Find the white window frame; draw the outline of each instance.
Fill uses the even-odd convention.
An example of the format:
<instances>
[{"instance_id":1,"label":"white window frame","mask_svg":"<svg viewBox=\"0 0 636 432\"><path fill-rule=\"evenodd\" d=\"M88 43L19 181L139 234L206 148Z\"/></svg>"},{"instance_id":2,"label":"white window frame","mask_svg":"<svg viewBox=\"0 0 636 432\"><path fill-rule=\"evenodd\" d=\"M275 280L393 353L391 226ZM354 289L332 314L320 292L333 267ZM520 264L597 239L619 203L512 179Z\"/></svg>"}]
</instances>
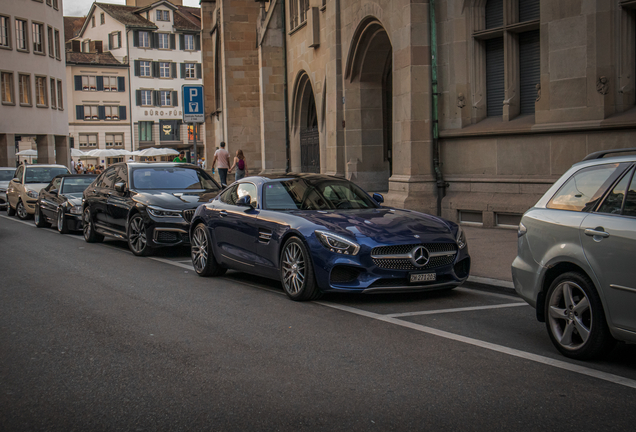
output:
<instances>
[{"instance_id":1,"label":"white window frame","mask_svg":"<svg viewBox=\"0 0 636 432\"><path fill-rule=\"evenodd\" d=\"M169 62L159 62L159 77L162 78L171 78L171 63Z\"/></svg>"},{"instance_id":2,"label":"white window frame","mask_svg":"<svg viewBox=\"0 0 636 432\"><path fill-rule=\"evenodd\" d=\"M10 19L9 17L4 15L0 15L0 48L11 49L11 37L10 39L11 34Z\"/></svg>"},{"instance_id":3,"label":"white window frame","mask_svg":"<svg viewBox=\"0 0 636 432\"><path fill-rule=\"evenodd\" d=\"M140 77L150 77L152 76L151 65L151 61L144 60L140 60ZM144 71L148 71L145 74Z\"/></svg>"},{"instance_id":4,"label":"white window frame","mask_svg":"<svg viewBox=\"0 0 636 432\"><path fill-rule=\"evenodd\" d=\"M165 107L169 107L173 106L172 103L172 91L170 90L161 90L160 93L160 106Z\"/></svg>"},{"instance_id":5,"label":"white window frame","mask_svg":"<svg viewBox=\"0 0 636 432\"><path fill-rule=\"evenodd\" d=\"M27 33L28 22L27 20L16 18L15 22L16 40L16 49L19 51L23 51L28 52L29 50L28 31Z\"/></svg>"},{"instance_id":6,"label":"white window frame","mask_svg":"<svg viewBox=\"0 0 636 432\"><path fill-rule=\"evenodd\" d=\"M49 82L50 90L49 88L50 94L50 105L51 109L57 109L57 105L56 84L56 79L51 77Z\"/></svg>"},{"instance_id":7,"label":"white window frame","mask_svg":"<svg viewBox=\"0 0 636 432\"><path fill-rule=\"evenodd\" d=\"M150 46L150 36L149 32L145 31L139 31L138 35L139 41L139 47L145 48L149 48Z\"/></svg>"},{"instance_id":8,"label":"white window frame","mask_svg":"<svg viewBox=\"0 0 636 432\"><path fill-rule=\"evenodd\" d=\"M2 100L2 104L7 105L15 105L14 76L14 71L0 71L0 84L3 87L0 89ZM9 94L10 100L5 100L5 94ZM5 86L7 91L5 93Z\"/></svg>"},{"instance_id":9,"label":"white window frame","mask_svg":"<svg viewBox=\"0 0 636 432\"><path fill-rule=\"evenodd\" d=\"M161 49L166 50L170 49L170 34L168 33L158 33L158 48Z\"/></svg>"},{"instance_id":10,"label":"white window frame","mask_svg":"<svg viewBox=\"0 0 636 432\"><path fill-rule=\"evenodd\" d=\"M152 106L152 90L146 90L142 89L140 90L141 94L141 105L144 106ZM148 99L145 101L148 103L144 103L144 99Z\"/></svg>"},{"instance_id":11,"label":"white window frame","mask_svg":"<svg viewBox=\"0 0 636 432\"><path fill-rule=\"evenodd\" d=\"M186 63L185 66L185 78L188 79L196 79L196 63Z\"/></svg>"},{"instance_id":12,"label":"white window frame","mask_svg":"<svg viewBox=\"0 0 636 432\"><path fill-rule=\"evenodd\" d=\"M33 106L33 101L31 93L31 85L30 78L31 78L30 74L18 74L18 92L19 102L20 106ZM26 96L26 99L23 103L23 96ZM25 82L26 86L22 84ZM23 80L24 77L27 80Z\"/></svg>"},{"instance_id":13,"label":"white window frame","mask_svg":"<svg viewBox=\"0 0 636 432\"><path fill-rule=\"evenodd\" d=\"M98 106L96 105L84 105L84 120L87 121L97 121L99 120L98 113Z\"/></svg>"},{"instance_id":14,"label":"white window frame","mask_svg":"<svg viewBox=\"0 0 636 432\"><path fill-rule=\"evenodd\" d=\"M184 50L188 51L192 51L195 49L194 44L194 35L190 34L185 34L184 37Z\"/></svg>"},{"instance_id":15,"label":"white window frame","mask_svg":"<svg viewBox=\"0 0 636 432\"><path fill-rule=\"evenodd\" d=\"M119 106L106 106L104 107L105 111L105 120L110 121L118 121L119 119Z\"/></svg>"}]
</instances>

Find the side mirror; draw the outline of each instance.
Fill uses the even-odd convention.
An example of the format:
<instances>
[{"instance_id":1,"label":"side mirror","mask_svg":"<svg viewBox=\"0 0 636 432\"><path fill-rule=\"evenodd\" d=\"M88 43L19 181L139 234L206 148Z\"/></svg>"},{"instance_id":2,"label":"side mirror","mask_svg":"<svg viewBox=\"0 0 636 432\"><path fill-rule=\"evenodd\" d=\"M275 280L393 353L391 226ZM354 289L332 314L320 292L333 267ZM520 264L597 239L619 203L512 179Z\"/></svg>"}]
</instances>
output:
<instances>
[{"instance_id":1,"label":"side mirror","mask_svg":"<svg viewBox=\"0 0 636 432\"><path fill-rule=\"evenodd\" d=\"M52 189L48 192L52 195L57 196L58 194L58 190L56 189Z\"/></svg>"},{"instance_id":2,"label":"side mirror","mask_svg":"<svg viewBox=\"0 0 636 432\"><path fill-rule=\"evenodd\" d=\"M126 184L123 182L119 182L115 184L115 190L120 193L124 193L126 190Z\"/></svg>"},{"instance_id":3,"label":"side mirror","mask_svg":"<svg viewBox=\"0 0 636 432\"><path fill-rule=\"evenodd\" d=\"M383 195L382 195L378 193L373 193L373 198L376 202L380 204L384 203L384 200Z\"/></svg>"},{"instance_id":4,"label":"side mirror","mask_svg":"<svg viewBox=\"0 0 636 432\"><path fill-rule=\"evenodd\" d=\"M251 207L251 198L249 195L245 195L237 200L236 205L238 206L242 206Z\"/></svg>"}]
</instances>

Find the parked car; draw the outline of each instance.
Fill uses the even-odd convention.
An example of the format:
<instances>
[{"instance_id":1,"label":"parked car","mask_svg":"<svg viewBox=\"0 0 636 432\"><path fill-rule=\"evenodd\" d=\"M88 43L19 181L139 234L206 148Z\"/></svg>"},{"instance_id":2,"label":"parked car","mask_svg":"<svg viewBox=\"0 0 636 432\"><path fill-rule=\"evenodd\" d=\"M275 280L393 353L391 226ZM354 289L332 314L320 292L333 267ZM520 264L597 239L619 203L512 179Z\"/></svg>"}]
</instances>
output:
<instances>
[{"instance_id":1,"label":"parked car","mask_svg":"<svg viewBox=\"0 0 636 432\"><path fill-rule=\"evenodd\" d=\"M136 255L150 255L155 248L189 244L189 225L196 208L217 196L222 189L211 176L195 165L179 163L141 163L127 162L113 165L108 168L84 191L83 216L83 234L87 242L101 242L105 236L126 240L131 251Z\"/></svg>"},{"instance_id":2,"label":"parked car","mask_svg":"<svg viewBox=\"0 0 636 432\"><path fill-rule=\"evenodd\" d=\"M8 187L10 180L14 178L14 176L16 169L8 167L0 167L0 210L4 210L7 206L7 202L6 191Z\"/></svg>"},{"instance_id":3,"label":"parked car","mask_svg":"<svg viewBox=\"0 0 636 432\"><path fill-rule=\"evenodd\" d=\"M383 196L375 193L372 198L354 183L341 178L315 174L290 174L278 177L249 177L234 183L215 199L197 209L190 228L192 263L199 276L220 276L229 268L281 281L285 292L293 300L312 300L329 291L359 293L451 289L460 285L469 277L470 259L463 230L457 224L437 217L413 211L382 207Z\"/></svg>"},{"instance_id":4,"label":"parked car","mask_svg":"<svg viewBox=\"0 0 636 432\"><path fill-rule=\"evenodd\" d=\"M82 195L87 186L91 184L95 179L96 175L61 174L57 176L44 188L39 193L38 200L35 207L34 218L35 225L40 228L47 227L52 223L56 224L57 228L60 233L65 234L71 231L82 231Z\"/></svg>"},{"instance_id":5,"label":"parked car","mask_svg":"<svg viewBox=\"0 0 636 432\"><path fill-rule=\"evenodd\" d=\"M47 186L54 177L60 174L70 174L68 168L62 165L51 164L51 165L44 164L28 165L22 164L17 169L15 173L15 177L11 180L7 189L7 212L10 217L16 214L21 219L26 219L34 214L39 192L43 188Z\"/></svg>"},{"instance_id":6,"label":"parked car","mask_svg":"<svg viewBox=\"0 0 636 432\"><path fill-rule=\"evenodd\" d=\"M635 149L595 152L570 168L522 218L519 227L518 254L511 267L516 292L535 308L538 320L545 323L550 338L557 349L565 356L577 359L585 359L597 357L609 351L617 340L636 343L636 268L632 267L636 261L636 155L604 158L607 154L636 150Z\"/></svg>"}]
</instances>

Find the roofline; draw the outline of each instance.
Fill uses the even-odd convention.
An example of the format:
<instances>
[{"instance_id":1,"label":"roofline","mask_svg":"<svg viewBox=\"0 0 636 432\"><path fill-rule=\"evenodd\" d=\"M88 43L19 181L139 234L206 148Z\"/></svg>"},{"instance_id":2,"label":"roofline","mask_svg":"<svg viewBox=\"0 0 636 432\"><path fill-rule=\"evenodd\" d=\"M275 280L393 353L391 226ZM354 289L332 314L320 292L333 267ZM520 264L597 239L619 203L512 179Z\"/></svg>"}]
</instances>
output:
<instances>
[{"instance_id":1,"label":"roofline","mask_svg":"<svg viewBox=\"0 0 636 432\"><path fill-rule=\"evenodd\" d=\"M153 9L157 5L161 3L167 3L168 7L173 10L173 11L178 9L178 7L174 5L167 0L159 0L151 4L140 8L135 10L135 13L141 12Z\"/></svg>"}]
</instances>

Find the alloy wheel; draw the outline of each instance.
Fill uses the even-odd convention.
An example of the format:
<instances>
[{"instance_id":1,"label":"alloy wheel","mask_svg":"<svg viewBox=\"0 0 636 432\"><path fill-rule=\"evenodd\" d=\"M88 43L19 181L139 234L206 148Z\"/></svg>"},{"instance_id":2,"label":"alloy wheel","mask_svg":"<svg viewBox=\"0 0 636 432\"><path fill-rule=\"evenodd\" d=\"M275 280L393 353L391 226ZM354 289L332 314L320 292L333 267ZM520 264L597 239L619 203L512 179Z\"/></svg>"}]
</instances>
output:
<instances>
[{"instance_id":1,"label":"alloy wheel","mask_svg":"<svg viewBox=\"0 0 636 432\"><path fill-rule=\"evenodd\" d=\"M57 228L59 232L62 232L64 228L64 220L63 213L60 211L58 211L57 220Z\"/></svg>"},{"instance_id":2,"label":"alloy wheel","mask_svg":"<svg viewBox=\"0 0 636 432\"><path fill-rule=\"evenodd\" d=\"M40 224L40 211L38 206L36 204L36 207L34 215L34 222L36 226L39 226Z\"/></svg>"},{"instance_id":3,"label":"alloy wheel","mask_svg":"<svg viewBox=\"0 0 636 432\"><path fill-rule=\"evenodd\" d=\"M16 211L19 218L22 219L26 219L28 216L28 212L27 214L26 208L22 202L23 201L19 201L16 207Z\"/></svg>"},{"instance_id":4,"label":"alloy wheel","mask_svg":"<svg viewBox=\"0 0 636 432\"><path fill-rule=\"evenodd\" d=\"M143 252L146 246L147 242L145 228L145 223L141 217L133 217L130 222L129 231L129 243L134 252L139 253Z\"/></svg>"},{"instance_id":5,"label":"alloy wheel","mask_svg":"<svg viewBox=\"0 0 636 432\"><path fill-rule=\"evenodd\" d=\"M282 265L283 269L283 284L288 292L293 295L299 293L303 287L305 280L305 262L302 250L300 248L295 242L288 244L283 253L283 261Z\"/></svg>"},{"instance_id":6,"label":"alloy wheel","mask_svg":"<svg viewBox=\"0 0 636 432\"><path fill-rule=\"evenodd\" d=\"M193 265L197 272L202 272L205 268L207 264L208 260L208 240L202 226L198 226L195 230L193 234L192 242L191 247L191 253Z\"/></svg>"},{"instance_id":7,"label":"alloy wheel","mask_svg":"<svg viewBox=\"0 0 636 432\"><path fill-rule=\"evenodd\" d=\"M576 350L582 347L587 342L593 327L593 317L589 299L583 289L577 284L571 281L562 281L553 291L549 299L548 315L549 325L552 333L557 343L566 350Z\"/></svg>"},{"instance_id":8,"label":"alloy wheel","mask_svg":"<svg viewBox=\"0 0 636 432\"><path fill-rule=\"evenodd\" d=\"M83 213L82 222L83 220L83 232L85 239L86 239L90 238L92 229L91 222L90 210L87 206Z\"/></svg>"}]
</instances>

